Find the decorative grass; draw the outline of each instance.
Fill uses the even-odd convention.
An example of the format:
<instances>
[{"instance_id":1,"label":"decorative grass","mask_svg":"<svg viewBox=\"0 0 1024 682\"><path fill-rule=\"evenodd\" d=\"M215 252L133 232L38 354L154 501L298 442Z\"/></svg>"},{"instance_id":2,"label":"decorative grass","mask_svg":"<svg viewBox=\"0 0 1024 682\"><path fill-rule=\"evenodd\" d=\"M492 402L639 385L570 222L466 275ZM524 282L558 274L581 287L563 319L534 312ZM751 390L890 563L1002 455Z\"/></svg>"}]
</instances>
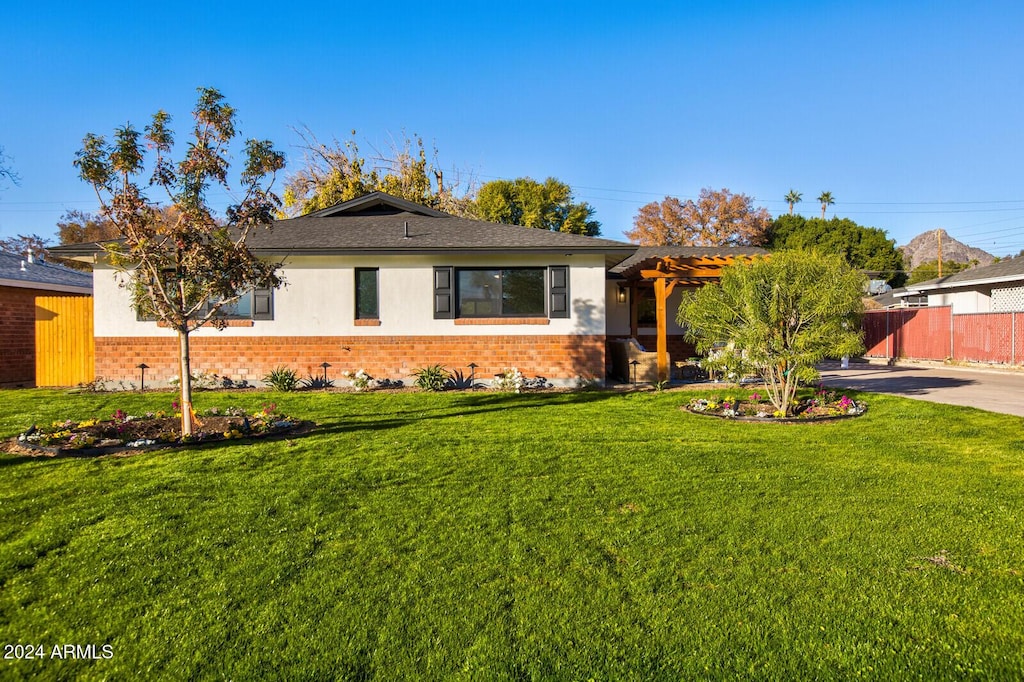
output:
<instances>
[{"instance_id":1,"label":"decorative grass","mask_svg":"<svg viewBox=\"0 0 1024 682\"><path fill-rule=\"evenodd\" d=\"M303 438L106 458L46 460L0 454L0 643L43 645L110 645L109 660L0 660L0 676L70 679L681 679L1020 678L1024 665L1024 419L880 395L867 396L871 411L859 419L817 424L750 424L711 420L679 410L696 392L565 394L199 393L196 409L276 401L286 413L319 422L319 430ZM74 395L36 390L0 392L0 436L12 437L32 423L168 408L173 395Z\"/></svg>"}]
</instances>

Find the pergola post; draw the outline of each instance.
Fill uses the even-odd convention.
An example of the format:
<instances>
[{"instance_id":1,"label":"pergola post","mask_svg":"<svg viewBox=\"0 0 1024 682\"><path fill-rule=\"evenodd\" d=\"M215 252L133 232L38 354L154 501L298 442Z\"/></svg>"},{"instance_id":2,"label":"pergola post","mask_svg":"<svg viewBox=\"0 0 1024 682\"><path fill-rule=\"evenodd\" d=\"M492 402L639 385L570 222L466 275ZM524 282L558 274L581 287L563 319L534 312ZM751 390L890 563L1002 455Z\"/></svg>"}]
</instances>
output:
<instances>
[{"instance_id":1,"label":"pergola post","mask_svg":"<svg viewBox=\"0 0 1024 682\"><path fill-rule=\"evenodd\" d=\"M659 381L667 381L670 377L670 370L668 361L667 340L667 300L675 286L676 280L670 279L666 276L655 278L654 283L656 303L657 327L657 356Z\"/></svg>"}]
</instances>

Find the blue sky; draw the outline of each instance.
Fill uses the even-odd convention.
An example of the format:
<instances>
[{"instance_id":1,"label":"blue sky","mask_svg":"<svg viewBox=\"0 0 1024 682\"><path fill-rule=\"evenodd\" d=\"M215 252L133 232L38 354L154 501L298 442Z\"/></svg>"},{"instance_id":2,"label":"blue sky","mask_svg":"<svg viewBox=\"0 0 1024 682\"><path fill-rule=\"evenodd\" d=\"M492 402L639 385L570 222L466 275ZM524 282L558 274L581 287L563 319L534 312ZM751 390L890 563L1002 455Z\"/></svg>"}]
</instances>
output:
<instances>
[{"instance_id":1,"label":"blue sky","mask_svg":"<svg viewBox=\"0 0 1024 682\"><path fill-rule=\"evenodd\" d=\"M707 186L746 193L775 215L788 210L781 198L793 187L804 194L797 210L810 217L821 213L814 198L827 189L837 198L828 213L886 230L900 245L922 231L943 227L956 238L1001 256L1024 250L1024 39L1024 6L1011 2L754 2L674 3L542 2L316 3L259 7L259 3L56 3L5 3L0 12L0 142L22 182L0 186L0 237L23 233L54 234L56 220L68 209L96 210L96 200L70 164L85 132L107 133L128 121L141 128L158 108L170 111L183 140L197 86L216 86L239 111L240 130L248 137L271 138L295 165L302 162L294 127L307 126L321 139L346 138L353 129L364 153L413 133L436 147L445 173L484 182L496 178L556 176L596 208L604 236L622 240L640 206L669 194L687 199Z\"/></svg>"}]
</instances>

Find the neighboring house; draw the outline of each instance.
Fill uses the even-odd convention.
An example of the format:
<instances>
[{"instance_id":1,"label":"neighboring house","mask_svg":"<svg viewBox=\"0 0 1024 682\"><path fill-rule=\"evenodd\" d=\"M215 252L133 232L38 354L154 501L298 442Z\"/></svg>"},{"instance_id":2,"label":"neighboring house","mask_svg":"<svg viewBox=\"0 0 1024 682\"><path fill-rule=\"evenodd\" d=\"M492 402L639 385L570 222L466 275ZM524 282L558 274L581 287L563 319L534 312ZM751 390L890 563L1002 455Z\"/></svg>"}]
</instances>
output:
<instances>
[{"instance_id":1,"label":"neighboring house","mask_svg":"<svg viewBox=\"0 0 1024 682\"><path fill-rule=\"evenodd\" d=\"M37 302L40 297L89 297L92 293L92 275L54 264L37 260L32 257L0 252L0 346L4 350L0 355L0 386L33 386L36 382L37 348L36 344Z\"/></svg>"},{"instance_id":2,"label":"neighboring house","mask_svg":"<svg viewBox=\"0 0 1024 682\"><path fill-rule=\"evenodd\" d=\"M915 307L922 307L927 305L927 296L916 294L911 294L905 287L901 287L878 294L865 299L867 309L886 309Z\"/></svg>"},{"instance_id":3,"label":"neighboring house","mask_svg":"<svg viewBox=\"0 0 1024 682\"><path fill-rule=\"evenodd\" d=\"M950 305L953 314L1024 311L1024 256L1000 261L987 266L966 270L944 277L907 285L905 297L926 296L929 307Z\"/></svg>"},{"instance_id":4,"label":"neighboring house","mask_svg":"<svg viewBox=\"0 0 1024 682\"><path fill-rule=\"evenodd\" d=\"M322 375L325 362L331 379L362 368L376 378L407 379L419 368L438 363L453 369L485 379L514 366L528 376L543 376L560 385L581 380L604 380L607 330L606 281L608 269L634 253L638 247L617 241L462 219L378 192L301 217L276 222L271 230L257 230L249 236L248 247L261 258L279 262L285 285L278 290L249 292L231 311L227 329L202 328L192 334L191 364L194 373L206 372L255 384L277 365L291 368L303 375ZM95 374L109 381L138 381L140 364L147 364L146 385L159 385L178 375L178 347L174 331L138 318L98 244L60 246L53 252L95 263Z\"/></svg>"}]
</instances>

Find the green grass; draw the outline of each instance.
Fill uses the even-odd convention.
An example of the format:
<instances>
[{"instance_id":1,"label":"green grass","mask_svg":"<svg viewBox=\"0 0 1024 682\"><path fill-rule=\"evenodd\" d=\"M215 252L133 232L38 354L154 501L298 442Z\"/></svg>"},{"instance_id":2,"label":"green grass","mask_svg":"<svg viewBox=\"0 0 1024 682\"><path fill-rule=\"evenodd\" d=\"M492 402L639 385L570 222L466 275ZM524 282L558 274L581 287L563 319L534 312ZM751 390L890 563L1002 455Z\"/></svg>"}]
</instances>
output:
<instances>
[{"instance_id":1,"label":"green grass","mask_svg":"<svg viewBox=\"0 0 1024 682\"><path fill-rule=\"evenodd\" d=\"M821 424L735 424L679 411L693 393L489 394L197 394L197 408L276 402L291 415L314 419L321 427L306 438L92 459L33 460L0 454L0 644L111 644L111 660L0 661L0 677L232 679L680 679L1019 678L1024 668L1024 423L1019 418L874 394L864 418ZM31 423L169 408L170 394L73 396L41 391L0 391L0 436L13 436Z\"/></svg>"}]
</instances>

